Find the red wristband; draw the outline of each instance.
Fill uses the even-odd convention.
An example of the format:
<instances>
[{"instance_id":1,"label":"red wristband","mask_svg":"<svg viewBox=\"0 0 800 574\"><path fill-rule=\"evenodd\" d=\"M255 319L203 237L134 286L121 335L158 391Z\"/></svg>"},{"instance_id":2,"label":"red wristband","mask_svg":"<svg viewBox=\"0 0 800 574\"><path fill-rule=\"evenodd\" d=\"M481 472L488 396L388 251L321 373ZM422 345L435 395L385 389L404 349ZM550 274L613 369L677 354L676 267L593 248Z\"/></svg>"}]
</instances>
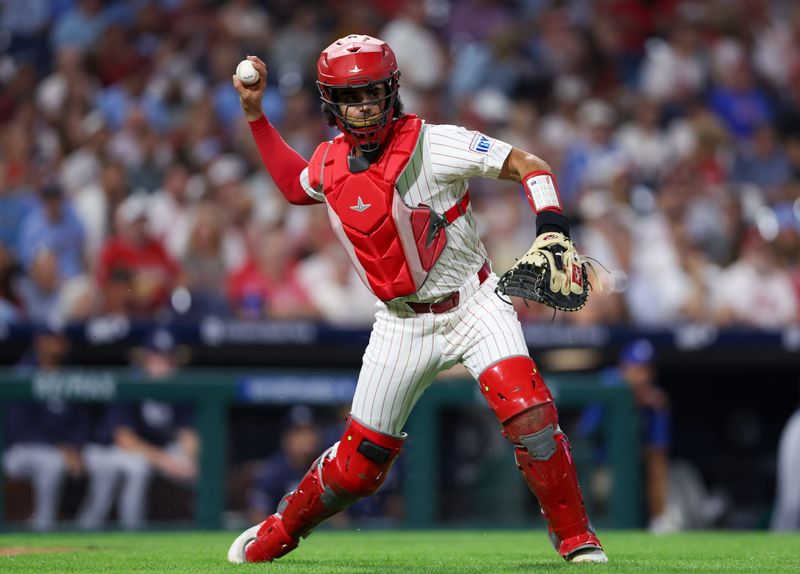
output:
<instances>
[{"instance_id":1,"label":"red wristband","mask_svg":"<svg viewBox=\"0 0 800 574\"><path fill-rule=\"evenodd\" d=\"M537 214L546 210L562 213L562 206L555 177L552 173L544 170L536 170L529 173L523 177L522 182L525 192L532 209Z\"/></svg>"}]
</instances>

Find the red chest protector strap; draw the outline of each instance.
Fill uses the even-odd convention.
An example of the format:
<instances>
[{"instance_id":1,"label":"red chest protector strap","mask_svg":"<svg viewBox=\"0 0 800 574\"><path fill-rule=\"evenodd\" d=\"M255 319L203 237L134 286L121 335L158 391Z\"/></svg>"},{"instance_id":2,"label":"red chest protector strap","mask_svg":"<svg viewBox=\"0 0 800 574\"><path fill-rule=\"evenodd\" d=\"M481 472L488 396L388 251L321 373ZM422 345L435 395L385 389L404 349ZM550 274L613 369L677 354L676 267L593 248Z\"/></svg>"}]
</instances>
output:
<instances>
[{"instance_id":1,"label":"red chest protector strap","mask_svg":"<svg viewBox=\"0 0 800 574\"><path fill-rule=\"evenodd\" d=\"M443 214L434 211L427 206L421 204L412 214L412 224L418 241L422 241L420 235L424 230L424 247L429 248L435 239L439 236L441 229L451 224L462 215L465 213L470 201L470 195L468 190L459 202L450 208ZM422 212L430 212L425 214L425 219L421 220ZM425 268L429 270L430 266Z\"/></svg>"},{"instance_id":2,"label":"red chest protector strap","mask_svg":"<svg viewBox=\"0 0 800 574\"><path fill-rule=\"evenodd\" d=\"M470 201L470 195L468 190L459 202L446 211L443 215L448 225L452 223L461 216L465 214Z\"/></svg>"}]
</instances>

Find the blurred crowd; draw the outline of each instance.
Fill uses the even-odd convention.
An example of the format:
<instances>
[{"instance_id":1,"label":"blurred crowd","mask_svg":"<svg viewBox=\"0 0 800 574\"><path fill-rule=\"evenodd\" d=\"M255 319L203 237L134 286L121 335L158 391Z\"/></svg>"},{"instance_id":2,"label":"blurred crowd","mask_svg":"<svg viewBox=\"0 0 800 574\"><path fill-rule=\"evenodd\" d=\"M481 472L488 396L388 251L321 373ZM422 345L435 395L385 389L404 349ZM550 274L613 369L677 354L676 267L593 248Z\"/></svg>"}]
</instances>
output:
<instances>
[{"instance_id":1,"label":"blurred crowd","mask_svg":"<svg viewBox=\"0 0 800 574\"><path fill-rule=\"evenodd\" d=\"M230 79L238 61L249 53L263 58L270 68L264 110L291 146L309 158L317 143L334 135L321 116L314 80L317 55L332 40L354 31L386 39L398 55L404 107L431 122L461 124L542 156L555 170L580 251L596 258L606 269L593 281L604 286L583 312L554 320L656 327L692 322L772 328L798 323L800 311L800 6L792 0L349 0L344 2L289 0L5 0L0 11L0 322L82 321L95 317L195 320L208 314L245 319L314 319L341 325L367 325L373 320L373 302L330 231L324 207L293 208L285 202L262 166ZM472 183L472 203L496 271L506 270L534 239L533 219L518 185L481 179ZM524 318L535 320L544 310L521 308Z\"/></svg>"}]
</instances>

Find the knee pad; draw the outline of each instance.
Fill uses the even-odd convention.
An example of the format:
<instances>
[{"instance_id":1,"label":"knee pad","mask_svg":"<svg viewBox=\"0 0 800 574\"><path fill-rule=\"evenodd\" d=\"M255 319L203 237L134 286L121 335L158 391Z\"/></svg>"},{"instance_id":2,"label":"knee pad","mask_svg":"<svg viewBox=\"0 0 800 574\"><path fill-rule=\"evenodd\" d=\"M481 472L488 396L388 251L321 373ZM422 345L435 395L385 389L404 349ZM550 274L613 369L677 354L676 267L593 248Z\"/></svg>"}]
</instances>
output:
<instances>
[{"instance_id":1,"label":"knee pad","mask_svg":"<svg viewBox=\"0 0 800 574\"><path fill-rule=\"evenodd\" d=\"M405 437L391 436L369 428L351 417L340 441L321 457L320 474L325 490L323 497L341 497L355 499L370 495L377 491L384 481L388 471L399 454Z\"/></svg>"},{"instance_id":2,"label":"knee pad","mask_svg":"<svg viewBox=\"0 0 800 574\"><path fill-rule=\"evenodd\" d=\"M494 364L484 371L479 378L480 389L503 426L503 434L516 446L526 449L535 460L546 460L556 451L555 434L561 431L558 427L558 417L552 396L533 360L528 357L519 356L502 360Z\"/></svg>"},{"instance_id":3,"label":"knee pad","mask_svg":"<svg viewBox=\"0 0 800 574\"><path fill-rule=\"evenodd\" d=\"M517 356L504 359L493 364L481 373L479 377L480 390L502 424L506 423L518 415L541 405L552 405L553 399L535 363L531 358L524 356Z\"/></svg>"}]
</instances>

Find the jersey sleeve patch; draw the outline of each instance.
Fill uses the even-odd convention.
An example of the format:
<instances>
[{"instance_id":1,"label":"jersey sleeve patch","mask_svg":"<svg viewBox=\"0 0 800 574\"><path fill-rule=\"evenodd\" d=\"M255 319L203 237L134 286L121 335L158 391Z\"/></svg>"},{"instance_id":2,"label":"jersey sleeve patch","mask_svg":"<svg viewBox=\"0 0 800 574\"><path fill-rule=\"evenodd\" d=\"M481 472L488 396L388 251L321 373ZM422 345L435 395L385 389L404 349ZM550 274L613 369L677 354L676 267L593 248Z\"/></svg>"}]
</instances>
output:
<instances>
[{"instance_id":1,"label":"jersey sleeve patch","mask_svg":"<svg viewBox=\"0 0 800 574\"><path fill-rule=\"evenodd\" d=\"M494 140L478 132L476 133L471 142L469 148L471 150L480 153L488 153L494 144Z\"/></svg>"}]
</instances>

